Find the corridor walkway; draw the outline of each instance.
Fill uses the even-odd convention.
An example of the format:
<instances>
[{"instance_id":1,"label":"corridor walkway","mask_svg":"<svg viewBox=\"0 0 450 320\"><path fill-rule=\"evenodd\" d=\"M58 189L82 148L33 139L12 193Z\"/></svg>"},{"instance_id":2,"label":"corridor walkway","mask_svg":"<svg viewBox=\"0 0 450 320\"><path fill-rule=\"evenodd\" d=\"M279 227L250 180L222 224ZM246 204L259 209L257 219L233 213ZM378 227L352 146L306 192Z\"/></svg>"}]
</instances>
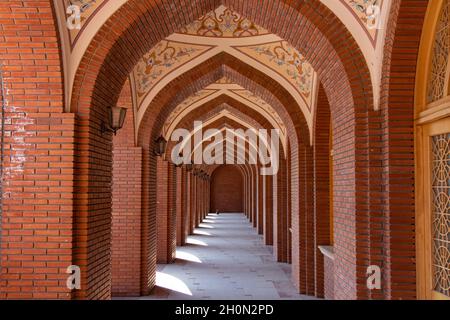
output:
<instances>
[{"instance_id":1,"label":"corridor walkway","mask_svg":"<svg viewBox=\"0 0 450 320\"><path fill-rule=\"evenodd\" d=\"M157 285L152 296L140 299L216 299L221 300L236 299L241 300L260 299L264 300L289 299L311 299L297 293L290 279L290 265L274 262L270 247L264 245L261 237L242 214L210 214L195 232L194 236L189 237L187 246L178 248L176 263L169 265L159 265L157 275Z\"/></svg>"}]
</instances>

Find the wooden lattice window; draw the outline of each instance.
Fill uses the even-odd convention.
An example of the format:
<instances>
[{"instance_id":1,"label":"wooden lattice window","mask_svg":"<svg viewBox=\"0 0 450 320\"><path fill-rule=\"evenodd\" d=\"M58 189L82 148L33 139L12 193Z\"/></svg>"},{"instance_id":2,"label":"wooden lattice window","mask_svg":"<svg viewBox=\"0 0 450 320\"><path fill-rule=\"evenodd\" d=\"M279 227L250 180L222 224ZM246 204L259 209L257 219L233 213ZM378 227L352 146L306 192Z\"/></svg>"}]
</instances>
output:
<instances>
[{"instance_id":1,"label":"wooden lattice window","mask_svg":"<svg viewBox=\"0 0 450 320\"><path fill-rule=\"evenodd\" d=\"M432 151L433 155L432 172L432 200L433 204L432 221L432 238L433 256L432 260L433 268L433 282L434 290L446 296L450 297L450 133L432 137Z\"/></svg>"},{"instance_id":2,"label":"wooden lattice window","mask_svg":"<svg viewBox=\"0 0 450 320\"><path fill-rule=\"evenodd\" d=\"M442 11L436 29L431 66L431 71L430 80L428 86L428 93L427 102L430 103L444 98L446 94L446 77L450 48L450 0L445 0L444 2Z\"/></svg>"}]
</instances>

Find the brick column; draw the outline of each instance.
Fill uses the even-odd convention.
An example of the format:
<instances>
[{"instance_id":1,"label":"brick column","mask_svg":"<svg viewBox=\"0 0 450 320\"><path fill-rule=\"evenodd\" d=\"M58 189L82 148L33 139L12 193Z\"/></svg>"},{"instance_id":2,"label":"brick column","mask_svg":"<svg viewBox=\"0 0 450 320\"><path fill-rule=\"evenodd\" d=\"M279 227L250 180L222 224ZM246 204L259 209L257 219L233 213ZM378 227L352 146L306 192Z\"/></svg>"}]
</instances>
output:
<instances>
[{"instance_id":1,"label":"brick column","mask_svg":"<svg viewBox=\"0 0 450 320\"><path fill-rule=\"evenodd\" d=\"M185 167L182 167L182 214L184 217L183 221L182 230L184 241L182 245L185 245L189 232L190 210L190 197L189 180L189 176L187 171Z\"/></svg>"},{"instance_id":2,"label":"brick column","mask_svg":"<svg viewBox=\"0 0 450 320\"><path fill-rule=\"evenodd\" d=\"M184 245L185 241L184 233L185 217L183 209L184 207L184 202L185 194L183 186L183 169L180 167L176 167L176 195L175 199L176 205L176 220L177 230L176 232L177 246L181 246Z\"/></svg>"},{"instance_id":3,"label":"brick column","mask_svg":"<svg viewBox=\"0 0 450 320\"><path fill-rule=\"evenodd\" d=\"M299 150L299 163L298 167L299 187L298 201L299 207L299 212L293 216L292 222L293 238L293 280L300 293L304 294L315 295L315 283L314 279L315 269L315 258L318 253L318 249L315 245L314 236L314 211L313 202L314 198L313 181L313 166L312 149L309 145L305 146L300 145Z\"/></svg>"},{"instance_id":4,"label":"brick column","mask_svg":"<svg viewBox=\"0 0 450 320\"><path fill-rule=\"evenodd\" d=\"M2 183L2 220L0 292L0 299L69 299L73 297L66 285L67 276L66 269L73 264L73 225L75 122L75 114L63 113L63 77L61 71L62 60L60 55L56 21L52 14L52 0L26 1L2 2L0 36L0 55L3 64L2 69L5 84L6 100L4 136L5 142Z\"/></svg>"},{"instance_id":5,"label":"brick column","mask_svg":"<svg viewBox=\"0 0 450 320\"><path fill-rule=\"evenodd\" d=\"M192 235L195 228L196 220L196 197L195 180L195 176L194 176L192 171L189 173L190 177L190 192L191 204L190 221L190 225L189 234L191 234Z\"/></svg>"},{"instance_id":6,"label":"brick column","mask_svg":"<svg viewBox=\"0 0 450 320\"><path fill-rule=\"evenodd\" d=\"M267 176L264 178L265 184L265 191L264 195L265 203L264 229L264 241L266 245L273 245L273 197L274 193L273 188L273 182L274 176Z\"/></svg>"},{"instance_id":7,"label":"brick column","mask_svg":"<svg viewBox=\"0 0 450 320\"><path fill-rule=\"evenodd\" d=\"M253 194L252 190L253 186L252 175L251 168L248 169L248 173L247 182L248 182L247 186L248 202L249 220L250 223L253 223L253 204L252 206L253 200Z\"/></svg>"},{"instance_id":8,"label":"brick column","mask_svg":"<svg viewBox=\"0 0 450 320\"><path fill-rule=\"evenodd\" d=\"M258 227L258 181L259 181L258 177L257 168L256 166L252 166L253 175L252 178L253 186L253 190L252 195L253 193L253 200L252 204L253 208L253 227L256 228Z\"/></svg>"},{"instance_id":9,"label":"brick column","mask_svg":"<svg viewBox=\"0 0 450 320\"><path fill-rule=\"evenodd\" d=\"M265 212L264 205L265 207L264 198L264 176L258 173L258 233L263 236L264 230L264 210Z\"/></svg>"},{"instance_id":10,"label":"brick column","mask_svg":"<svg viewBox=\"0 0 450 320\"><path fill-rule=\"evenodd\" d=\"M248 201L247 182L247 177L245 168L243 166L243 206L244 212L246 217L249 218L248 209Z\"/></svg>"},{"instance_id":11,"label":"brick column","mask_svg":"<svg viewBox=\"0 0 450 320\"><path fill-rule=\"evenodd\" d=\"M328 246L332 245L330 237L330 226L332 225L330 221L330 191L332 186L330 184L330 124L330 109L327 97L322 87L320 86L316 110L317 114L316 118L317 120L315 127L315 140L313 153L314 157L313 161L314 165L314 227L315 267L315 295L319 297L325 297L324 287L325 283L329 286L327 299L333 291L331 285L334 279L334 274L325 275L325 257L318 248L320 246ZM330 258L327 264L327 272L334 272L332 266L333 262Z\"/></svg>"},{"instance_id":12,"label":"brick column","mask_svg":"<svg viewBox=\"0 0 450 320\"><path fill-rule=\"evenodd\" d=\"M287 262L287 230L286 185L286 161L281 158L279 171L274 180L273 212L274 234L273 232L274 254L275 258L280 262Z\"/></svg>"},{"instance_id":13,"label":"brick column","mask_svg":"<svg viewBox=\"0 0 450 320\"><path fill-rule=\"evenodd\" d=\"M134 116L132 106L132 98L130 85L127 80L122 90L117 105L128 109L127 114L123 128L113 138L113 150L112 219L111 264L111 290L113 296L139 296L141 292L141 254L142 190L142 171L143 149L134 145Z\"/></svg>"},{"instance_id":14,"label":"brick column","mask_svg":"<svg viewBox=\"0 0 450 320\"><path fill-rule=\"evenodd\" d=\"M142 148L116 147L113 153L113 185L112 236L112 294L116 296L140 296L141 252L141 199L142 181L141 177L142 157Z\"/></svg>"},{"instance_id":15,"label":"brick column","mask_svg":"<svg viewBox=\"0 0 450 320\"><path fill-rule=\"evenodd\" d=\"M159 157L157 160L157 239L157 262L159 263L166 264L174 261L176 249L176 215L174 203L175 197L174 186L175 188L175 171L173 165Z\"/></svg>"}]
</instances>

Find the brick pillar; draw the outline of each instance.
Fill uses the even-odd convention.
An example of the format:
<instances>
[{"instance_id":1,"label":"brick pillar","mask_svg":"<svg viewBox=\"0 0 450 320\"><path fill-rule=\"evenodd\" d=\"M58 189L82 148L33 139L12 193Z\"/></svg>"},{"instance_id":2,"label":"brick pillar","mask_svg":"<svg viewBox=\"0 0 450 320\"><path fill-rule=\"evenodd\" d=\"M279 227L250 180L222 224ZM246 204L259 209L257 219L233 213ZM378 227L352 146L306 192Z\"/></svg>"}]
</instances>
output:
<instances>
[{"instance_id":1,"label":"brick pillar","mask_svg":"<svg viewBox=\"0 0 450 320\"><path fill-rule=\"evenodd\" d=\"M254 198L253 191L253 179L251 170L251 166L248 171L248 191L247 189L248 195L248 201L249 217L249 221L253 224L254 217L253 212L254 207L253 206L253 196Z\"/></svg>"},{"instance_id":2,"label":"brick pillar","mask_svg":"<svg viewBox=\"0 0 450 320\"><path fill-rule=\"evenodd\" d=\"M245 168L243 168L243 194L244 192L243 199L243 206L245 215L247 218L249 217L248 212L248 201L247 182L247 178L245 170Z\"/></svg>"},{"instance_id":3,"label":"brick pillar","mask_svg":"<svg viewBox=\"0 0 450 320\"><path fill-rule=\"evenodd\" d=\"M273 213L274 232L273 236L274 248L274 255L278 262L287 262L287 228L286 185L286 161L281 158L279 171L274 180Z\"/></svg>"},{"instance_id":4,"label":"brick pillar","mask_svg":"<svg viewBox=\"0 0 450 320\"><path fill-rule=\"evenodd\" d=\"M112 296L139 296L141 292L141 250L142 194L142 172L143 150L139 147L135 147L134 138L134 118L132 106L131 86L127 80L123 88L117 105L128 108L127 114L123 128L113 138L113 150L112 221L111 264L111 284Z\"/></svg>"},{"instance_id":5,"label":"brick pillar","mask_svg":"<svg viewBox=\"0 0 450 320\"><path fill-rule=\"evenodd\" d=\"M190 199L189 180L189 176L185 167L182 167L182 214L184 217L182 229L184 240L183 245L187 244L186 243L189 232L190 210Z\"/></svg>"},{"instance_id":6,"label":"brick pillar","mask_svg":"<svg viewBox=\"0 0 450 320\"><path fill-rule=\"evenodd\" d=\"M264 210L265 212L264 205L265 207L264 198L264 176L258 173L258 233L263 236L264 230Z\"/></svg>"},{"instance_id":7,"label":"brick pillar","mask_svg":"<svg viewBox=\"0 0 450 320\"><path fill-rule=\"evenodd\" d=\"M292 196L291 192L292 188L291 169L291 162L289 157L287 157L286 162L287 166L286 167L286 182L285 180L286 186L286 230L287 240L286 238L287 244L286 252L287 258L287 263L292 264L292 230L293 232L292 225Z\"/></svg>"},{"instance_id":8,"label":"brick pillar","mask_svg":"<svg viewBox=\"0 0 450 320\"><path fill-rule=\"evenodd\" d=\"M207 204L208 198L208 191L206 177L203 182L204 188L204 217L205 219L208 213L208 208Z\"/></svg>"},{"instance_id":9,"label":"brick pillar","mask_svg":"<svg viewBox=\"0 0 450 320\"><path fill-rule=\"evenodd\" d=\"M190 221L190 225L189 234L193 234L195 228L196 220L196 197L195 180L195 176L194 176L192 171L189 173L190 177L190 192L191 204Z\"/></svg>"},{"instance_id":10,"label":"brick pillar","mask_svg":"<svg viewBox=\"0 0 450 320\"><path fill-rule=\"evenodd\" d=\"M62 60L60 56L57 26L52 13L52 0L24 1L2 2L0 36L0 54L3 64L2 68L6 89L6 100L4 136L5 142L2 183L2 220L0 292L0 299L70 299L72 295L66 284L67 277L66 268L73 264L73 219L75 116L69 113L63 113L63 77L61 71Z\"/></svg>"},{"instance_id":11,"label":"brick pillar","mask_svg":"<svg viewBox=\"0 0 450 320\"><path fill-rule=\"evenodd\" d=\"M258 227L258 178L257 168L256 166L252 166L253 174L252 178L253 186L253 193L252 191L253 196L253 200L252 204L253 208L253 227L256 228Z\"/></svg>"},{"instance_id":12,"label":"brick pillar","mask_svg":"<svg viewBox=\"0 0 450 320\"><path fill-rule=\"evenodd\" d=\"M191 200L192 194L190 183L191 185L191 176L189 172L185 168L183 169L185 178L184 185L185 195L185 199L186 199L184 207L186 219L185 220L185 227L184 231L186 240L191 231L191 226L192 216L191 218L192 210L192 202Z\"/></svg>"},{"instance_id":13,"label":"brick pillar","mask_svg":"<svg viewBox=\"0 0 450 320\"><path fill-rule=\"evenodd\" d=\"M199 200L200 194L198 177L195 174L193 180L194 180L194 184L195 198L194 197L195 204L195 219L194 228L196 228L199 226L200 220L200 207Z\"/></svg>"},{"instance_id":14,"label":"brick pillar","mask_svg":"<svg viewBox=\"0 0 450 320\"><path fill-rule=\"evenodd\" d=\"M319 297L325 297L324 287L325 283L329 286L327 299L333 291L331 285L334 279L333 274L328 274L326 283L325 280L325 258L318 248L320 246L327 246L332 245L330 237L330 228L331 224L330 219L330 156L330 107L325 93L323 87L320 86L316 111L317 112L315 130L315 136L313 150L314 160L313 158L314 168L314 232L315 262L315 295ZM327 272L334 272L331 259L329 258Z\"/></svg>"},{"instance_id":15,"label":"brick pillar","mask_svg":"<svg viewBox=\"0 0 450 320\"><path fill-rule=\"evenodd\" d=\"M314 230L314 222L313 167L312 148L309 146L299 145L299 163L298 167L299 187L298 201L299 205L299 212L294 216L292 221L293 239L293 271L292 275L294 283L302 294L315 295L315 282L314 278L315 270L315 258L318 250L315 245Z\"/></svg>"},{"instance_id":16,"label":"brick pillar","mask_svg":"<svg viewBox=\"0 0 450 320\"><path fill-rule=\"evenodd\" d=\"M157 225L157 262L164 264L171 263L175 259L176 245L176 215L174 203L175 203L175 172L173 164L166 161L160 156L157 160Z\"/></svg>"},{"instance_id":17,"label":"brick pillar","mask_svg":"<svg viewBox=\"0 0 450 320\"><path fill-rule=\"evenodd\" d=\"M201 197L202 205L202 222L206 217L206 182L204 178L201 178L201 183L202 195L201 193L202 199Z\"/></svg>"},{"instance_id":18,"label":"brick pillar","mask_svg":"<svg viewBox=\"0 0 450 320\"><path fill-rule=\"evenodd\" d=\"M142 156L142 148L116 147L113 153L113 178L112 243L112 294L116 296L140 296L141 256L141 190L142 182L141 178Z\"/></svg>"},{"instance_id":19,"label":"brick pillar","mask_svg":"<svg viewBox=\"0 0 450 320\"><path fill-rule=\"evenodd\" d=\"M184 206L185 196L185 191L183 187L184 178L183 173L183 169L179 166L176 170L176 201L175 199L176 205L176 218L177 230L176 232L177 246L183 246L185 243L185 232L184 234L185 218Z\"/></svg>"},{"instance_id":20,"label":"brick pillar","mask_svg":"<svg viewBox=\"0 0 450 320\"><path fill-rule=\"evenodd\" d=\"M265 203L264 237L264 241L266 245L273 245L273 197L274 193L273 188L273 182L274 176L265 176L264 180L265 182L265 191L264 195Z\"/></svg>"}]
</instances>

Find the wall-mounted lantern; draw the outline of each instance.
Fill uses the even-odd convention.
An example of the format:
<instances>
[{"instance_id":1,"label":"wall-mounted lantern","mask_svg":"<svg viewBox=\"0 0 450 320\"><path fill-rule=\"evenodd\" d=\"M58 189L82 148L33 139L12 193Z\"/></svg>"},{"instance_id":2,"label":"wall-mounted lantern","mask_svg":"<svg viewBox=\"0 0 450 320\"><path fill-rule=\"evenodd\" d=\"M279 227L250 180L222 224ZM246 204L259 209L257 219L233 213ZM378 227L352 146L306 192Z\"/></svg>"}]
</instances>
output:
<instances>
[{"instance_id":1,"label":"wall-mounted lantern","mask_svg":"<svg viewBox=\"0 0 450 320\"><path fill-rule=\"evenodd\" d=\"M156 138L155 145L154 154L157 156L162 156L166 152L167 142L164 137L160 136L157 140Z\"/></svg>"},{"instance_id":2,"label":"wall-mounted lantern","mask_svg":"<svg viewBox=\"0 0 450 320\"><path fill-rule=\"evenodd\" d=\"M126 116L127 110L127 108L119 107L112 107L108 108L108 120L109 124L102 121L101 128L101 130L102 134L106 132L111 132L115 134L113 135L116 135L118 130L119 130L123 127Z\"/></svg>"}]
</instances>

